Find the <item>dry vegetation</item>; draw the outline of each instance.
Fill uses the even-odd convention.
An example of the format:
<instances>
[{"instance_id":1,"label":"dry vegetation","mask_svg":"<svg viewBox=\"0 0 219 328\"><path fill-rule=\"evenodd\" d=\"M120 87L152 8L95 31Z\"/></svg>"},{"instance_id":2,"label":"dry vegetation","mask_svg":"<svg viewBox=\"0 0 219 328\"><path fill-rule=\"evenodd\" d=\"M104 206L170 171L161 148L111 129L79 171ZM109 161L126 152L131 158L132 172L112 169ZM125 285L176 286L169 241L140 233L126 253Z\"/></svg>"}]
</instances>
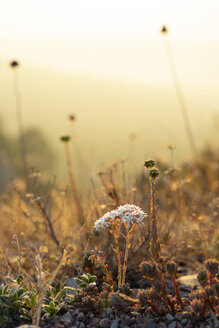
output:
<instances>
[{"instance_id":1,"label":"dry vegetation","mask_svg":"<svg viewBox=\"0 0 219 328\"><path fill-rule=\"evenodd\" d=\"M116 312L145 311L144 317L156 315L160 321L168 314L178 315L189 311L191 317L188 327L195 326L196 322L205 320L211 313L214 324L219 311L218 298L218 262L212 260L205 262L209 257L219 261L219 163L219 152L206 147L198 159L183 164L176 168L173 161L171 168L165 163L157 161L159 176L158 178L150 165L146 168L142 164L142 171L131 178L127 170L125 161L118 161L92 176L88 192L84 193L76 185L75 178L71 168L68 149L66 153L69 177L69 186L64 187L57 184L55 178L50 180L38 171L33 171L26 180L14 180L9 184L6 192L1 195L0 221L1 227L0 279L2 284L0 291L0 321L2 327L16 327L19 323L31 321L37 326L41 323L45 327L68 327L49 320L62 316L71 309L79 309L85 313L103 313L105 308L111 308ZM137 205L149 214L139 228L137 223L127 244L128 228L122 225L118 216L118 224L111 229L95 230L94 225L96 220L119 206L127 203ZM178 277L189 274L198 274L198 270L203 270L197 279L203 288L184 299L180 294ZM78 277L75 294L70 296L65 287L71 277ZM113 236L119 226L118 240L119 254ZM118 275L119 269L126 270L122 282ZM69 140L64 137L63 141L67 147ZM134 320L132 327L140 327ZM168 286L174 288L171 293ZM121 258L121 266L117 265Z\"/></svg>"}]
</instances>

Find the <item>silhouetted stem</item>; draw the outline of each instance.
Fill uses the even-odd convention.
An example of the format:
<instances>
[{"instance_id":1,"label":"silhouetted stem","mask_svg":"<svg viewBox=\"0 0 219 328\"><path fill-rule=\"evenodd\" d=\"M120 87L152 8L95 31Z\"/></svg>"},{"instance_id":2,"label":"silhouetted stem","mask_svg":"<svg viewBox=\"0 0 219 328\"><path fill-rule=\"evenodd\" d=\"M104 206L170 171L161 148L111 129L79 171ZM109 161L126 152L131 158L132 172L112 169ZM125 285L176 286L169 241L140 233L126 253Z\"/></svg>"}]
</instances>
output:
<instances>
[{"instance_id":1,"label":"silhouetted stem","mask_svg":"<svg viewBox=\"0 0 219 328\"><path fill-rule=\"evenodd\" d=\"M168 41L167 36L164 37L165 41L166 50L172 75L175 90L176 94L179 104L183 119L184 125L188 140L191 150L193 157L197 156L197 149L190 122L187 108L183 95L178 76L177 72L172 53L171 47Z\"/></svg>"},{"instance_id":2,"label":"silhouetted stem","mask_svg":"<svg viewBox=\"0 0 219 328\"><path fill-rule=\"evenodd\" d=\"M23 166L23 170L24 176L26 180L27 188L28 186L28 172L26 154L25 140L24 133L22 117L21 104L21 99L19 91L18 71L14 69L13 76L14 92L15 96L16 110L16 116L19 134L20 149L22 162Z\"/></svg>"},{"instance_id":3,"label":"silhouetted stem","mask_svg":"<svg viewBox=\"0 0 219 328\"><path fill-rule=\"evenodd\" d=\"M80 223L82 224L84 220L83 216L83 212L78 195L76 187L76 185L74 177L72 170L71 156L70 155L68 142L65 142L66 160L67 161L68 173L71 186L73 195L74 198L77 211L77 214L79 218Z\"/></svg>"}]
</instances>

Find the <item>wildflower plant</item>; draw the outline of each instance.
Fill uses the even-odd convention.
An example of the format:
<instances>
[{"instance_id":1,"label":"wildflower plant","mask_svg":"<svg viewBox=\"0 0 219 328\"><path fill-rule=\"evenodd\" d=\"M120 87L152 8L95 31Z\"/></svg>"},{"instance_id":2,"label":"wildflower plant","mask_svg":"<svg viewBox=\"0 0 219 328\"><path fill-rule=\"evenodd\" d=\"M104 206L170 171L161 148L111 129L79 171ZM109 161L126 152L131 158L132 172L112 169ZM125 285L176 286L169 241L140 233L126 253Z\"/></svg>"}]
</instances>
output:
<instances>
[{"instance_id":1,"label":"wildflower plant","mask_svg":"<svg viewBox=\"0 0 219 328\"><path fill-rule=\"evenodd\" d=\"M163 303L167 305L170 310L174 310L174 303L169 294L168 293L165 280L164 273L167 272L171 279L174 286L174 290L176 295L177 302L183 310L184 304L181 298L180 292L179 290L180 282L176 280L175 276L177 268L175 262L161 256L161 246L158 234L157 227L157 220L155 198L155 191L156 181L159 176L159 170L155 166L155 162L152 160L145 161L144 166L149 169L150 197L151 195L150 212L150 254L151 260L142 262L140 267L144 277L148 279L152 280L157 283L160 282L162 286L163 299Z\"/></svg>"},{"instance_id":2,"label":"wildflower plant","mask_svg":"<svg viewBox=\"0 0 219 328\"><path fill-rule=\"evenodd\" d=\"M115 247L114 251L117 255L118 275L118 289L125 284L125 280L127 267L128 256L129 250L131 246L131 235L135 227L135 226L144 224L144 220L149 216L139 207L134 205L127 204L120 206L115 210L108 212L96 221L94 226L96 230L105 229L109 231L113 235L115 243ZM125 250L123 260L123 265L122 262L122 253L120 249L120 240L121 234L125 239ZM126 232L123 235L123 230Z\"/></svg>"}]
</instances>

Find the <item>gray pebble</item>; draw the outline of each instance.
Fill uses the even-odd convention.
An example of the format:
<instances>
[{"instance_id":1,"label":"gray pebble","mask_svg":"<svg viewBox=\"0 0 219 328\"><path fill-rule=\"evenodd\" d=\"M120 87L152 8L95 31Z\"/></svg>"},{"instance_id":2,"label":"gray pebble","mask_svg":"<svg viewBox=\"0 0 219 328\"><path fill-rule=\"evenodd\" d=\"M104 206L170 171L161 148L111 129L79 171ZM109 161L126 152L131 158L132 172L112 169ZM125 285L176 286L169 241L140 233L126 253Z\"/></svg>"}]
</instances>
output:
<instances>
[{"instance_id":1,"label":"gray pebble","mask_svg":"<svg viewBox=\"0 0 219 328\"><path fill-rule=\"evenodd\" d=\"M107 309L105 310L108 316L109 316L109 315L114 313L114 310L112 308L108 307L109 308L105 308Z\"/></svg>"},{"instance_id":2,"label":"gray pebble","mask_svg":"<svg viewBox=\"0 0 219 328\"><path fill-rule=\"evenodd\" d=\"M70 321L72 321L72 317L70 313L71 312L69 312L65 313L63 316L62 315L60 319L65 322Z\"/></svg>"},{"instance_id":3,"label":"gray pebble","mask_svg":"<svg viewBox=\"0 0 219 328\"><path fill-rule=\"evenodd\" d=\"M185 318L181 320L181 324L184 325L186 325L188 321L188 320L189 319Z\"/></svg>"},{"instance_id":4,"label":"gray pebble","mask_svg":"<svg viewBox=\"0 0 219 328\"><path fill-rule=\"evenodd\" d=\"M177 322L176 321L172 321L169 325L168 323L168 328L176 328L177 324Z\"/></svg>"},{"instance_id":5,"label":"gray pebble","mask_svg":"<svg viewBox=\"0 0 219 328\"><path fill-rule=\"evenodd\" d=\"M80 328L86 328L84 323L82 322L80 322L79 327Z\"/></svg>"},{"instance_id":6,"label":"gray pebble","mask_svg":"<svg viewBox=\"0 0 219 328\"><path fill-rule=\"evenodd\" d=\"M106 318L104 318L100 320L99 324L101 328L106 328L110 327L110 323L111 323L110 319Z\"/></svg>"},{"instance_id":7,"label":"gray pebble","mask_svg":"<svg viewBox=\"0 0 219 328\"><path fill-rule=\"evenodd\" d=\"M166 317L167 321L171 322L172 320L173 322L174 318L169 312L167 315L166 313L165 319Z\"/></svg>"},{"instance_id":8,"label":"gray pebble","mask_svg":"<svg viewBox=\"0 0 219 328\"><path fill-rule=\"evenodd\" d=\"M119 326L119 320L115 319L117 320L115 320L111 323L110 328L118 328Z\"/></svg>"},{"instance_id":9,"label":"gray pebble","mask_svg":"<svg viewBox=\"0 0 219 328\"><path fill-rule=\"evenodd\" d=\"M156 328L159 326L151 319L149 319L145 322L147 323L142 324L142 326L140 327L145 328Z\"/></svg>"},{"instance_id":10,"label":"gray pebble","mask_svg":"<svg viewBox=\"0 0 219 328\"><path fill-rule=\"evenodd\" d=\"M83 321L85 317L84 313L82 312L80 312L77 316L77 321Z\"/></svg>"}]
</instances>

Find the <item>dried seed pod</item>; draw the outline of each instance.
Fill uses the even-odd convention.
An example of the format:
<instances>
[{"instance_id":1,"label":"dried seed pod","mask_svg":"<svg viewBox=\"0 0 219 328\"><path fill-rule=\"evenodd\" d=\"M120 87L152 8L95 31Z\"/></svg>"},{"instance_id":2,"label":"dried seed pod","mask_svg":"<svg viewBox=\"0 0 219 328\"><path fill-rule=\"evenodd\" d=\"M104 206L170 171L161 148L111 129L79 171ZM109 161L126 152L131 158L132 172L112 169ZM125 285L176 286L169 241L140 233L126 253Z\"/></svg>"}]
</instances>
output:
<instances>
[{"instance_id":1,"label":"dried seed pod","mask_svg":"<svg viewBox=\"0 0 219 328\"><path fill-rule=\"evenodd\" d=\"M61 141L66 143L69 142L70 138L70 136L66 136L68 135L60 137L60 139Z\"/></svg>"},{"instance_id":2,"label":"dried seed pod","mask_svg":"<svg viewBox=\"0 0 219 328\"><path fill-rule=\"evenodd\" d=\"M152 179L154 179L158 178L159 174L159 170L156 168L152 169L151 168L149 175Z\"/></svg>"},{"instance_id":3,"label":"dried seed pod","mask_svg":"<svg viewBox=\"0 0 219 328\"><path fill-rule=\"evenodd\" d=\"M140 268L144 277L150 279L155 279L159 277L159 272L158 274L157 266L151 261L145 261L141 263Z\"/></svg>"},{"instance_id":4,"label":"dried seed pod","mask_svg":"<svg viewBox=\"0 0 219 328\"><path fill-rule=\"evenodd\" d=\"M213 259L209 259L205 261L205 264L206 268L210 273L212 277L215 277L219 271L219 262L217 260Z\"/></svg>"},{"instance_id":5,"label":"dried seed pod","mask_svg":"<svg viewBox=\"0 0 219 328\"><path fill-rule=\"evenodd\" d=\"M201 286L204 287L208 282L207 274L206 270L203 270L199 272L197 276L197 279Z\"/></svg>"},{"instance_id":6,"label":"dried seed pod","mask_svg":"<svg viewBox=\"0 0 219 328\"><path fill-rule=\"evenodd\" d=\"M10 65L11 69L12 67L13 69L18 67L19 66L19 62L16 60L12 60L9 65Z\"/></svg>"},{"instance_id":7,"label":"dried seed pod","mask_svg":"<svg viewBox=\"0 0 219 328\"><path fill-rule=\"evenodd\" d=\"M168 32L168 30L166 26L164 24L161 29L161 33L163 34L167 34Z\"/></svg>"},{"instance_id":8,"label":"dried seed pod","mask_svg":"<svg viewBox=\"0 0 219 328\"><path fill-rule=\"evenodd\" d=\"M194 299L190 304L191 307L193 311L197 313L197 314L201 314L203 312L204 306L204 305L200 300Z\"/></svg>"},{"instance_id":9,"label":"dried seed pod","mask_svg":"<svg viewBox=\"0 0 219 328\"><path fill-rule=\"evenodd\" d=\"M168 263L167 261L166 266L167 271L171 276L176 274L176 268L177 270L176 263L173 261L169 262Z\"/></svg>"},{"instance_id":10,"label":"dried seed pod","mask_svg":"<svg viewBox=\"0 0 219 328\"><path fill-rule=\"evenodd\" d=\"M147 160L146 162L145 160L144 166L148 168L151 168L155 166L155 161L153 160Z\"/></svg>"}]
</instances>

